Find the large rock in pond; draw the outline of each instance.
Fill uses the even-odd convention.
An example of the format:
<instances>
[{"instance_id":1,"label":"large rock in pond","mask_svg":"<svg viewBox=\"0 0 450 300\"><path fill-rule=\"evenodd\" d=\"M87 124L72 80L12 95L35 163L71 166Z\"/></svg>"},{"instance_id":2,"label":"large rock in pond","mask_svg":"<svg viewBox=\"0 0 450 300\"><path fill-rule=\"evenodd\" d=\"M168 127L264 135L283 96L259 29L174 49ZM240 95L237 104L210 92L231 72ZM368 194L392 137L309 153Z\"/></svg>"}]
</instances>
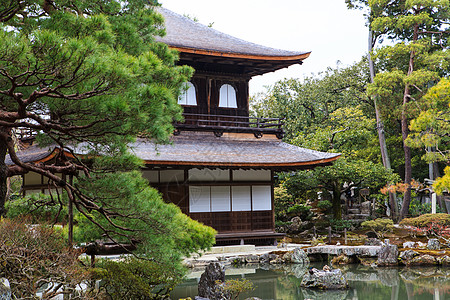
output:
<instances>
[{"instance_id":1,"label":"large rock in pond","mask_svg":"<svg viewBox=\"0 0 450 300\"><path fill-rule=\"evenodd\" d=\"M427 245L427 249L430 250L440 250L440 243L438 239L429 239Z\"/></svg>"},{"instance_id":2,"label":"large rock in pond","mask_svg":"<svg viewBox=\"0 0 450 300\"><path fill-rule=\"evenodd\" d=\"M227 300L231 298L231 295L223 290L223 283L225 280L225 270L224 266L217 262L212 262L205 268L205 272L202 274L198 285L198 289L199 297L207 298L211 300Z\"/></svg>"},{"instance_id":3,"label":"large rock in pond","mask_svg":"<svg viewBox=\"0 0 450 300\"><path fill-rule=\"evenodd\" d=\"M310 261L305 251L302 249L298 247L294 249L291 256L291 262L294 263L298 264L309 265Z\"/></svg>"},{"instance_id":4,"label":"large rock in pond","mask_svg":"<svg viewBox=\"0 0 450 300\"><path fill-rule=\"evenodd\" d=\"M377 265L380 266L393 266L398 264L398 247L395 245L391 245L387 239L384 246L382 246L378 255Z\"/></svg>"},{"instance_id":5,"label":"large rock in pond","mask_svg":"<svg viewBox=\"0 0 450 300\"><path fill-rule=\"evenodd\" d=\"M433 266L438 265L438 260L436 260L436 258L430 255L424 254L426 255L421 255L417 256L410 260L407 264L409 266Z\"/></svg>"},{"instance_id":6,"label":"large rock in pond","mask_svg":"<svg viewBox=\"0 0 450 300\"><path fill-rule=\"evenodd\" d=\"M415 257L419 255L420 254L416 251L412 250L408 250L401 252L401 253L399 257L402 261L402 262L406 264Z\"/></svg>"},{"instance_id":7,"label":"large rock in pond","mask_svg":"<svg viewBox=\"0 0 450 300\"><path fill-rule=\"evenodd\" d=\"M443 266L450 266L450 257L446 255L442 256L439 260L439 264Z\"/></svg>"},{"instance_id":8,"label":"large rock in pond","mask_svg":"<svg viewBox=\"0 0 450 300\"><path fill-rule=\"evenodd\" d=\"M312 267L304 276L301 282L301 287L316 289L327 290L333 290L346 289L349 287L345 276L340 269L333 269L325 271L326 270L319 270Z\"/></svg>"}]
</instances>

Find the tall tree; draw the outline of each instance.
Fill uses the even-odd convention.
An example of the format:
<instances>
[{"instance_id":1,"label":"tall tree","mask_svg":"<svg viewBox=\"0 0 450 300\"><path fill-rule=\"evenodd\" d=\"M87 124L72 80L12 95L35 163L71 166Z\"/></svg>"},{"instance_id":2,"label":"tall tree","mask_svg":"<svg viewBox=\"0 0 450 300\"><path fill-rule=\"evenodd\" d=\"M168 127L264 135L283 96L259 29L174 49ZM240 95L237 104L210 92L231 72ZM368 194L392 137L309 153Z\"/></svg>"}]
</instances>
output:
<instances>
[{"instance_id":1,"label":"tall tree","mask_svg":"<svg viewBox=\"0 0 450 300\"><path fill-rule=\"evenodd\" d=\"M253 113L259 116L277 116L285 118L286 141L299 146L321 151L328 151L339 152L344 155L332 166L321 168L311 171L302 171L293 176L283 176L289 191L297 197L299 192L322 190L327 195L328 191L332 192L333 209L335 218L340 219L342 215L341 208L341 196L350 189L356 187L371 187L374 192L388 181L397 179L390 170L383 170L383 166L378 163L380 159L374 132L375 125L373 111L373 101L366 95L366 87L370 80L369 71L367 60L363 59L359 63L343 68L338 67L334 69L330 68L320 76L304 79L302 83L299 79L290 79L278 82L265 94L258 95L252 104Z\"/></svg>"},{"instance_id":2,"label":"tall tree","mask_svg":"<svg viewBox=\"0 0 450 300\"><path fill-rule=\"evenodd\" d=\"M409 134L408 124L412 112L410 102L419 100L427 90L428 86L438 79L441 71L434 60L432 64L429 58L433 57L439 60L439 55L447 41L448 32L445 30L448 19L449 1L435 1L405 0L389 1L383 0L373 0L368 3L373 15L370 25L375 32L395 41L395 46L387 46L377 51L377 58L384 61L383 72L376 75L374 82L369 88L369 93L384 99L384 105L391 108L396 104L401 124L405 166L404 180L408 187L405 194L400 212L400 219L407 215L411 198L411 182L412 178L411 149L405 142ZM397 89L403 90L400 94ZM398 102L393 104L396 98Z\"/></svg>"},{"instance_id":3,"label":"tall tree","mask_svg":"<svg viewBox=\"0 0 450 300\"><path fill-rule=\"evenodd\" d=\"M185 217L174 205L165 205L156 192L149 188L136 170L143 163L127 151L127 144L138 136L152 138L157 141L164 141L173 130L172 121L181 118L181 110L176 99L182 84L192 75L192 68L175 65L178 53L155 41L155 36L164 34L163 18L154 10L153 1L142 0L118 1L105 1L75 0L71 1L33 0L13 0L0 2L0 213L5 213L6 177L33 171L47 178L51 184L66 192L69 203L74 205L83 220L88 220L97 226L103 235L115 241L139 242L140 253L169 264L178 264L181 255L209 247L214 241L214 231ZM51 144L61 149L53 162L39 165L23 162L17 154L14 142L14 133L20 130L32 130L41 146ZM76 155L74 148L83 144L86 161ZM7 167L5 160L7 153L15 165ZM54 173L66 174L73 182L58 176ZM158 236L165 237L166 242L155 243ZM68 151L74 158L66 157Z\"/></svg>"},{"instance_id":4,"label":"tall tree","mask_svg":"<svg viewBox=\"0 0 450 300\"><path fill-rule=\"evenodd\" d=\"M423 147L426 152L423 158L428 162L432 163L436 162L440 162L446 165L443 176L436 179L434 187L438 194L442 194L445 191L450 191L450 79L444 77L437 85L431 88L423 98L423 102L419 104L420 109L420 113L416 118L412 120L410 126L411 132L407 141L409 146L414 147ZM449 56L447 62L450 63L450 53Z\"/></svg>"}]
</instances>

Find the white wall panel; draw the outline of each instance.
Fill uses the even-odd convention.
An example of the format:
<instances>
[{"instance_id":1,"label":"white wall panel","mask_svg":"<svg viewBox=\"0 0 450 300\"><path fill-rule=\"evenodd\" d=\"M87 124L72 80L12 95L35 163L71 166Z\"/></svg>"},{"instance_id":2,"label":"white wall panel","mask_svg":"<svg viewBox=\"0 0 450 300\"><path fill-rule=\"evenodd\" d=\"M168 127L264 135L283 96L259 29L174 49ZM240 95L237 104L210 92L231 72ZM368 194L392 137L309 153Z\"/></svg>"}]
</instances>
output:
<instances>
[{"instance_id":1,"label":"white wall panel","mask_svg":"<svg viewBox=\"0 0 450 300\"><path fill-rule=\"evenodd\" d=\"M189 211L192 212L210 212L211 210L210 199L210 187L208 186L190 186L189 189Z\"/></svg>"},{"instance_id":2,"label":"white wall panel","mask_svg":"<svg viewBox=\"0 0 450 300\"><path fill-rule=\"evenodd\" d=\"M256 211L266 210L270 210L272 209L271 192L271 186L252 186L252 198L253 210Z\"/></svg>"},{"instance_id":3,"label":"white wall panel","mask_svg":"<svg viewBox=\"0 0 450 300\"><path fill-rule=\"evenodd\" d=\"M226 211L231 211L230 187L231 186L211 186L211 211L215 212Z\"/></svg>"},{"instance_id":4,"label":"white wall panel","mask_svg":"<svg viewBox=\"0 0 450 300\"><path fill-rule=\"evenodd\" d=\"M232 210L235 211L251 211L251 203L250 186L232 186Z\"/></svg>"}]
</instances>

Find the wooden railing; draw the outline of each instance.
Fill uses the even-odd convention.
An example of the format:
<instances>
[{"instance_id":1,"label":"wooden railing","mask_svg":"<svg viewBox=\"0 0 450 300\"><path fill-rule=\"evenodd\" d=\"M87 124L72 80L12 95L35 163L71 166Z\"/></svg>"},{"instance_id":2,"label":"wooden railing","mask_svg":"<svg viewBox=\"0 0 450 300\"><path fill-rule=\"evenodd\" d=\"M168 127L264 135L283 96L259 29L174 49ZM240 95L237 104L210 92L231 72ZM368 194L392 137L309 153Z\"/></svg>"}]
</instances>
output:
<instances>
[{"instance_id":1,"label":"wooden railing","mask_svg":"<svg viewBox=\"0 0 450 300\"><path fill-rule=\"evenodd\" d=\"M284 124L280 118L265 118L241 116L215 115L198 114L184 113L183 115L185 119L184 122L179 122L175 123L175 128L179 131L185 130L196 131L213 131L217 136L221 136L225 132L253 133L256 137L260 137L264 134L275 134L278 138L282 138L284 133L282 127Z\"/></svg>"}]
</instances>

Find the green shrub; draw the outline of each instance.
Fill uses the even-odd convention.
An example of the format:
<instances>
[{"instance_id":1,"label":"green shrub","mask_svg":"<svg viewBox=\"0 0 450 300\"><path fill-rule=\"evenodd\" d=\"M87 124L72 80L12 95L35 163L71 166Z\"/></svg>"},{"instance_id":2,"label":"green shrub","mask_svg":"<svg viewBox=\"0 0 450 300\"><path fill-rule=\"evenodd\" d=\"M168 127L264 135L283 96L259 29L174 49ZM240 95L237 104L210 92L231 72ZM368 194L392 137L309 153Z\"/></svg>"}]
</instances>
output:
<instances>
[{"instance_id":1,"label":"green shrub","mask_svg":"<svg viewBox=\"0 0 450 300\"><path fill-rule=\"evenodd\" d=\"M282 221L276 220L275 223L275 227L283 227L287 226L291 224L292 223L288 221L286 222L287 221Z\"/></svg>"},{"instance_id":2,"label":"green shrub","mask_svg":"<svg viewBox=\"0 0 450 300\"><path fill-rule=\"evenodd\" d=\"M77 290L69 288L88 282L90 278L89 270L81 265L78 259L80 252L68 246L60 231L49 226L36 224L32 226L28 225L31 221L21 218L13 219L4 218L0 219L0 259L1 265L0 276L9 279L12 293L11 299L37 299L36 293L42 293L41 299L54 299L62 297L63 289L60 287L70 287L64 290L66 299L99 299L96 291L82 290Z\"/></svg>"},{"instance_id":3,"label":"green shrub","mask_svg":"<svg viewBox=\"0 0 450 300\"><path fill-rule=\"evenodd\" d=\"M394 228L394 224L392 220L390 219L382 218L378 218L380 219L371 220L363 222L361 225L362 228L368 230L374 231L379 237L383 237L386 232L392 232Z\"/></svg>"},{"instance_id":4,"label":"green shrub","mask_svg":"<svg viewBox=\"0 0 450 300\"><path fill-rule=\"evenodd\" d=\"M15 201L8 201L5 205L7 212L7 217L12 218L25 217L29 218L32 223L50 223L55 221L60 222L66 222L68 212L66 206L63 206L60 212L61 206L48 195L40 194L32 194L13 200Z\"/></svg>"},{"instance_id":5,"label":"green shrub","mask_svg":"<svg viewBox=\"0 0 450 300\"><path fill-rule=\"evenodd\" d=\"M336 219L331 219L330 222L330 224L333 230L338 231L342 231L345 229L350 230L348 229L352 229L353 226L351 221L350 220Z\"/></svg>"},{"instance_id":6,"label":"green shrub","mask_svg":"<svg viewBox=\"0 0 450 300\"><path fill-rule=\"evenodd\" d=\"M317 208L322 209L320 210L326 211L330 210L332 206L332 203L328 200L320 200L317 205Z\"/></svg>"},{"instance_id":7,"label":"green shrub","mask_svg":"<svg viewBox=\"0 0 450 300\"><path fill-rule=\"evenodd\" d=\"M425 227L431 224L437 224L445 226L450 226L450 214L443 213L439 213L437 214L425 214L417 217L411 218L407 218L403 219L400 223L400 225L407 226L421 227Z\"/></svg>"},{"instance_id":8,"label":"green shrub","mask_svg":"<svg viewBox=\"0 0 450 300\"><path fill-rule=\"evenodd\" d=\"M138 259L134 257L128 257L118 261L114 261L107 259L99 262L95 271L94 279L101 280L102 285L101 288L111 299L164 299L176 285L180 283L184 275L184 269L178 269L168 268L163 265L153 261Z\"/></svg>"},{"instance_id":9,"label":"green shrub","mask_svg":"<svg viewBox=\"0 0 450 300\"><path fill-rule=\"evenodd\" d=\"M312 218L311 206L309 206L301 204L296 204L288 208L287 213L290 217L298 216L303 220L308 220Z\"/></svg>"},{"instance_id":10,"label":"green shrub","mask_svg":"<svg viewBox=\"0 0 450 300\"><path fill-rule=\"evenodd\" d=\"M431 213L431 203L422 203L418 200L417 199L413 199L410 204L408 211L410 216L415 217ZM440 207L438 205L436 208L438 213L442 212Z\"/></svg>"},{"instance_id":11,"label":"green shrub","mask_svg":"<svg viewBox=\"0 0 450 300\"><path fill-rule=\"evenodd\" d=\"M285 221L287 221L287 217L286 213L289 207L293 205L294 201L293 197L287 191L285 187L281 185L282 186L276 187L274 189L274 200L275 216L276 220Z\"/></svg>"}]
</instances>

